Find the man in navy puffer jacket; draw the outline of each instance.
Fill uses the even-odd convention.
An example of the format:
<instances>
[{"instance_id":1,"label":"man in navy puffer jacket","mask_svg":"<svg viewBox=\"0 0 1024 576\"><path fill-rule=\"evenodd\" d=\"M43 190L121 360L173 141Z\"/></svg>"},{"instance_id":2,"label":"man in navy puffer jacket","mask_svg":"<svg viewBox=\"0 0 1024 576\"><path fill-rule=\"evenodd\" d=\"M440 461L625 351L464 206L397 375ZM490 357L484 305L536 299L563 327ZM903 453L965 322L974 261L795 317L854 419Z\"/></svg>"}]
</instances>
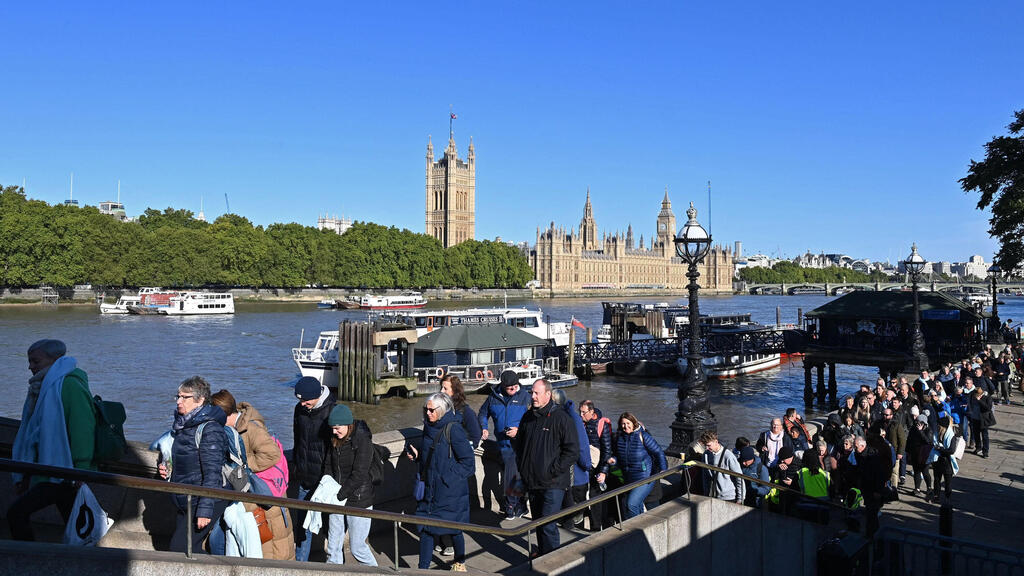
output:
<instances>
[{"instance_id":1,"label":"man in navy puffer jacket","mask_svg":"<svg viewBox=\"0 0 1024 576\"><path fill-rule=\"evenodd\" d=\"M526 510L526 500L510 493L514 478L519 476L515 456L511 443L517 432L521 419L530 407L531 401L530 395L520 388L518 376L515 372L507 370L500 375L500 381L482 405L478 413L478 421L482 430L481 441L489 438L488 419L494 420L495 439L499 447L504 466L501 482L502 488L506 495L506 518L510 519L516 516L522 516Z\"/></svg>"}]
</instances>

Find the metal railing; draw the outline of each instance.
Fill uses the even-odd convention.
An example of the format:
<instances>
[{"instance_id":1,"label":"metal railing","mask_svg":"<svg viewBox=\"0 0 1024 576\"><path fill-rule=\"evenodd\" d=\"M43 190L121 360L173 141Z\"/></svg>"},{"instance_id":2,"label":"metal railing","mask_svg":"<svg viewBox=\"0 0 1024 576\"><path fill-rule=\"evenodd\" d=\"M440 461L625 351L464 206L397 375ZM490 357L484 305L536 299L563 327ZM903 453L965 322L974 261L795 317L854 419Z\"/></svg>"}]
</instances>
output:
<instances>
[{"instance_id":1,"label":"metal railing","mask_svg":"<svg viewBox=\"0 0 1024 576\"><path fill-rule=\"evenodd\" d=\"M402 513L334 505L294 499L259 495L171 482L157 479L43 465L0 458L0 471L14 472L26 475L50 477L155 492L186 496L187 547L186 558L192 558L193 498L204 497L325 513L368 518L392 523L394 534L394 570L399 571L398 529L401 523L435 527L505 537L527 536L526 556L531 568L533 559L533 533L545 525L587 509L593 505L614 498L640 486L661 480L674 474L684 472L697 463L687 462L652 475L648 478L613 489L552 514L515 527L507 528L449 521L431 517L410 515ZM621 531L623 518L619 502L616 498L617 529ZM687 482L687 496L689 496L689 486Z\"/></svg>"},{"instance_id":2,"label":"metal railing","mask_svg":"<svg viewBox=\"0 0 1024 576\"><path fill-rule=\"evenodd\" d=\"M885 561L880 563L878 573L888 576L893 575L993 575L1024 576L1024 550L999 547L905 528L883 527L875 536L885 554Z\"/></svg>"}]
</instances>

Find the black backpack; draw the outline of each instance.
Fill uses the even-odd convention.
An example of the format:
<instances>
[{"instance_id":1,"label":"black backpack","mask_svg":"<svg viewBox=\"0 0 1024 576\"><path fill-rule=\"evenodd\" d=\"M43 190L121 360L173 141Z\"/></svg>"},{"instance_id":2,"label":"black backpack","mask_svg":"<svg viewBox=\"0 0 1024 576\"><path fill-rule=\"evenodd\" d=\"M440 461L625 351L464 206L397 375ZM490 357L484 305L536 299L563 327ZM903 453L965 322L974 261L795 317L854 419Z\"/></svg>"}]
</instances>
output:
<instances>
[{"instance_id":1,"label":"black backpack","mask_svg":"<svg viewBox=\"0 0 1024 576\"><path fill-rule=\"evenodd\" d=\"M93 405L96 418L94 457L97 463L111 463L119 461L125 454L127 450L127 443L123 429L126 416L124 405L118 402L105 401L98 395L94 395L93 400Z\"/></svg>"},{"instance_id":2,"label":"black backpack","mask_svg":"<svg viewBox=\"0 0 1024 576\"><path fill-rule=\"evenodd\" d=\"M390 451L384 446L376 444L371 444L372 448L371 462L369 470L369 476L371 484L375 486L382 484L383 478L383 473L390 455Z\"/></svg>"}]
</instances>

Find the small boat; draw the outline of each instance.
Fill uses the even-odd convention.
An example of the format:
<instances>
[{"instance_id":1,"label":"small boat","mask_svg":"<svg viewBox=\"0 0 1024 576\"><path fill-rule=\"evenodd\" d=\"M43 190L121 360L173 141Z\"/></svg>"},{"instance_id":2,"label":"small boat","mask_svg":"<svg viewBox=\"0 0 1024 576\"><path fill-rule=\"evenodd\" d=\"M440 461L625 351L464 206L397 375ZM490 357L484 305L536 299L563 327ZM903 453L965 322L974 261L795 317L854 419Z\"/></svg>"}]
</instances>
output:
<instances>
[{"instance_id":1,"label":"small boat","mask_svg":"<svg viewBox=\"0 0 1024 576\"><path fill-rule=\"evenodd\" d=\"M337 301L334 299L323 299L318 302L317 307L319 309L338 309Z\"/></svg>"},{"instance_id":2,"label":"small boat","mask_svg":"<svg viewBox=\"0 0 1024 576\"><path fill-rule=\"evenodd\" d=\"M122 295L115 304L102 303L99 308L101 314L129 314L128 307L138 305L140 302L140 297L136 295L135 296L127 295Z\"/></svg>"},{"instance_id":3,"label":"small boat","mask_svg":"<svg viewBox=\"0 0 1024 576\"><path fill-rule=\"evenodd\" d=\"M420 292L411 291L407 291L397 295L386 295L380 296L368 294L364 296L360 299L360 308L371 310L392 310L415 309L422 308L426 305L427 301Z\"/></svg>"},{"instance_id":4,"label":"small boat","mask_svg":"<svg viewBox=\"0 0 1024 576\"><path fill-rule=\"evenodd\" d=\"M703 364L707 378L718 379L725 379L769 369L779 366L782 362L780 353L742 353L723 355L703 358ZM709 329L710 336L718 335L739 334L753 332L772 331L778 328L761 325L755 322L744 322L735 324L714 326ZM687 360L684 356L677 360L676 367L680 374L686 375Z\"/></svg>"},{"instance_id":5,"label":"small boat","mask_svg":"<svg viewBox=\"0 0 1024 576\"><path fill-rule=\"evenodd\" d=\"M790 295L828 295L825 289L820 287L804 286L798 286L800 287L795 287L789 290Z\"/></svg>"},{"instance_id":6,"label":"small boat","mask_svg":"<svg viewBox=\"0 0 1024 576\"><path fill-rule=\"evenodd\" d=\"M168 306L172 297L179 295L179 291L167 290L157 287L142 287L139 292L140 306Z\"/></svg>"}]
</instances>

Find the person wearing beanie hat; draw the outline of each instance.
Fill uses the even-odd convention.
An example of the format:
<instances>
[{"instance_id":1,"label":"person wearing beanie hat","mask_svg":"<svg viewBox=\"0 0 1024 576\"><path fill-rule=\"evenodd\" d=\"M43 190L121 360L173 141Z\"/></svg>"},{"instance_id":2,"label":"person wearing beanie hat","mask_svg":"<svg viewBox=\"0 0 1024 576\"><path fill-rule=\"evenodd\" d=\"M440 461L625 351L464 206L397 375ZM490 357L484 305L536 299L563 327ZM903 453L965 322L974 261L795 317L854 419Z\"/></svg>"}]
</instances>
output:
<instances>
[{"instance_id":1,"label":"person wearing beanie hat","mask_svg":"<svg viewBox=\"0 0 1024 576\"><path fill-rule=\"evenodd\" d=\"M295 397L301 401L307 401L320 398L323 386L320 381L313 377L306 376L299 379L295 386Z\"/></svg>"},{"instance_id":2,"label":"person wearing beanie hat","mask_svg":"<svg viewBox=\"0 0 1024 576\"><path fill-rule=\"evenodd\" d=\"M739 452L738 459L743 475L766 482L770 481L769 469L763 463L759 457L755 448L748 445ZM770 485L744 480L745 486L745 493L744 504L751 507L760 508L764 498L771 489Z\"/></svg>"},{"instance_id":3,"label":"person wearing beanie hat","mask_svg":"<svg viewBox=\"0 0 1024 576\"><path fill-rule=\"evenodd\" d=\"M294 445L292 453L293 472L289 482L297 488L298 499L305 500L316 488L321 478L331 431L327 421L335 405L335 398L328 387L322 385L317 379L310 377L303 377L295 385L295 395L298 400L293 413L293 433ZM296 530L296 560L302 562L308 561L313 535L310 530ZM293 522L301 527L304 519L305 512L296 508L292 508Z\"/></svg>"},{"instance_id":4,"label":"person wearing beanie hat","mask_svg":"<svg viewBox=\"0 0 1024 576\"><path fill-rule=\"evenodd\" d=\"M518 374L508 369L500 374L498 384L492 388L491 393L481 406L477 414L478 422L482 431L481 440L487 440L491 434L488 429L488 422L493 420L494 428L493 436L498 445L504 465L500 479L506 499L505 507L506 520L526 513L526 499L513 494L513 482L519 475L514 452L512 448L512 440L518 432L520 422L531 405L531 395L520 387Z\"/></svg>"},{"instance_id":5,"label":"person wearing beanie hat","mask_svg":"<svg viewBox=\"0 0 1024 576\"><path fill-rule=\"evenodd\" d=\"M372 509L374 497L374 487L370 477L371 462L375 456L371 431L364 421L354 419L351 409L346 404L336 403L331 409L327 421L331 436L324 464L324 473L329 475L341 486L336 497L345 506L368 509ZM374 554L366 542L372 522L370 518L340 514L330 514L327 547L327 563L344 564L344 544L347 527L350 552L360 564L371 566L378 565Z\"/></svg>"},{"instance_id":6,"label":"person wearing beanie hat","mask_svg":"<svg viewBox=\"0 0 1024 576\"><path fill-rule=\"evenodd\" d=\"M771 481L786 488L798 489L796 479L802 464L795 456L792 446L786 445L779 449L775 465L769 467L769 474ZM779 494L775 511L785 514L789 511L794 502L794 496L790 491L782 490Z\"/></svg>"}]
</instances>

